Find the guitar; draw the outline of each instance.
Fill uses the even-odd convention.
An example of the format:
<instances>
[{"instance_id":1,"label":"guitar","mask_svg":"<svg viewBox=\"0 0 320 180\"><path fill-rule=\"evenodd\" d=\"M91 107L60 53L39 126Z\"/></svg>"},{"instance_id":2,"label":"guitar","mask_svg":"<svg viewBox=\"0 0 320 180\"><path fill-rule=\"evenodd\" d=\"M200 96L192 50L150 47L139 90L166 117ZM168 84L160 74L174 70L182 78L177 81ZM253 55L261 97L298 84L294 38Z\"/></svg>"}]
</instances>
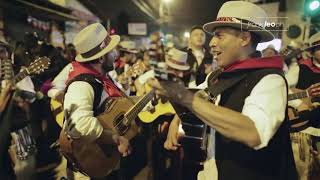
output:
<instances>
[{"instance_id":1,"label":"guitar","mask_svg":"<svg viewBox=\"0 0 320 180\"><path fill-rule=\"evenodd\" d=\"M309 88L305 90L301 90L297 89L295 90L299 92L288 94L288 101L291 101L297 99L301 99L309 97L315 97L320 95L320 83L316 83L318 84L315 84Z\"/></svg>"},{"instance_id":2,"label":"guitar","mask_svg":"<svg viewBox=\"0 0 320 180\"><path fill-rule=\"evenodd\" d=\"M52 98L50 101L50 103L51 111L57 123L60 127L63 127L64 118L63 105L63 99L64 93L63 93L58 96L61 97L56 99ZM126 81L128 78L133 77L142 74L146 67L143 62L138 62L133 65L124 73L118 76L118 80L122 82Z\"/></svg>"},{"instance_id":3,"label":"guitar","mask_svg":"<svg viewBox=\"0 0 320 180\"><path fill-rule=\"evenodd\" d=\"M3 68L0 69L4 69L4 71L11 71L11 72L0 73L0 78L4 77L4 79L8 79L8 74L12 73L12 78L10 78L13 82L14 84L19 82L25 78L26 76L34 74L39 74L42 72L44 72L44 70L49 68L50 63L50 59L44 56L45 57L40 57L33 61L28 67L21 70L17 75L13 76L13 72L11 68L11 70L10 69L8 65L9 63L11 66L11 61L10 59L6 60L1 60L2 62L1 66L2 65L6 66L7 67Z\"/></svg>"},{"instance_id":4,"label":"guitar","mask_svg":"<svg viewBox=\"0 0 320 180\"><path fill-rule=\"evenodd\" d=\"M12 64L10 59L0 61L0 79L8 80L12 82L14 84L19 82L23 79L28 75L33 74L38 74L42 72L49 67L50 61L47 57L42 57L38 59L37 59L26 68L24 69L19 73L15 76L14 75L12 67ZM5 142L7 140L2 140L5 139L9 135L10 131L12 117L12 113L14 101L14 97L19 96L23 98L22 94L18 94L19 90L16 90L11 96L8 104L6 108L2 114L1 112L1 125L2 129L1 134L1 143ZM16 157L15 153L13 153L12 149L9 149L9 155L14 164ZM18 149L22 152L22 155L25 155L30 152L26 152L27 148ZM22 131L18 133L23 137L25 131L22 132ZM28 147L28 151L29 150L33 147Z\"/></svg>"},{"instance_id":5,"label":"guitar","mask_svg":"<svg viewBox=\"0 0 320 180\"><path fill-rule=\"evenodd\" d=\"M291 124L291 128L294 129L303 129L303 127L307 125L308 121L309 120L304 120L300 119L300 116L301 112L313 111L310 108L310 106L312 106L310 99L304 99L303 101L304 103L302 104L296 109L292 107L288 107L288 116ZM303 90L295 89L296 93L290 94L288 96L288 101L291 101L297 99L301 99L311 97L315 97L320 96L320 83L316 83L318 84L315 84L306 90Z\"/></svg>"},{"instance_id":6,"label":"guitar","mask_svg":"<svg viewBox=\"0 0 320 180\"><path fill-rule=\"evenodd\" d=\"M173 107L170 102L163 99L158 98L157 100L156 98L157 103L154 107L154 109L150 111L143 111L138 114L139 119L143 122L145 123L149 123L152 122L160 116L163 115L170 114L174 114L176 113ZM145 87L146 92L150 92L152 89L148 84L144 84L144 89Z\"/></svg>"},{"instance_id":7,"label":"guitar","mask_svg":"<svg viewBox=\"0 0 320 180\"><path fill-rule=\"evenodd\" d=\"M61 152L66 158L76 169L90 177L99 178L107 176L110 172L116 168L120 160L120 155L116 145L102 145L95 142L86 142L80 138L78 139L71 139L68 135L68 131L64 128L60 134L59 140ZM108 98L104 103L105 111L96 117L97 118L105 130L111 130L116 133L129 139L132 139L139 132L139 128L135 121L138 114L144 107L154 96L154 91L152 90L144 96L135 104L129 99L124 97L112 98Z\"/></svg>"},{"instance_id":8,"label":"guitar","mask_svg":"<svg viewBox=\"0 0 320 180\"><path fill-rule=\"evenodd\" d=\"M122 73L123 74L118 75L117 80L119 83L123 84L129 79L133 77L135 77L142 74L146 69L147 68L143 62L141 61L139 61L137 62L130 67L127 71Z\"/></svg>"}]
</instances>

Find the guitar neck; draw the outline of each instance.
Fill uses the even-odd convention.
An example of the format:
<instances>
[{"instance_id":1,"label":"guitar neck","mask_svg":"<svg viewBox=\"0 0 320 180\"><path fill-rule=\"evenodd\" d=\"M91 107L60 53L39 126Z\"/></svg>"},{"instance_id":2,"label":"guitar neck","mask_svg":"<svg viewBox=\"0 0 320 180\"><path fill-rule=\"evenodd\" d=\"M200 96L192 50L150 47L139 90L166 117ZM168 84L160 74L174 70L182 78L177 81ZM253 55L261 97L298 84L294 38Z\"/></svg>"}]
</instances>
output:
<instances>
[{"instance_id":1,"label":"guitar neck","mask_svg":"<svg viewBox=\"0 0 320 180\"><path fill-rule=\"evenodd\" d=\"M301 99L307 97L309 97L309 95L307 91L303 91L301 92L290 94L288 96L288 101L294 100L297 99Z\"/></svg>"},{"instance_id":2,"label":"guitar neck","mask_svg":"<svg viewBox=\"0 0 320 180\"><path fill-rule=\"evenodd\" d=\"M154 90L152 90L144 96L124 115L127 117L125 123L127 125L129 125L131 122L132 121L137 117L139 113L147 104L154 96Z\"/></svg>"},{"instance_id":3,"label":"guitar neck","mask_svg":"<svg viewBox=\"0 0 320 180\"><path fill-rule=\"evenodd\" d=\"M14 78L14 82L17 83L19 82L27 76L29 75L28 71L29 70L25 69L23 70L17 74Z\"/></svg>"}]
</instances>

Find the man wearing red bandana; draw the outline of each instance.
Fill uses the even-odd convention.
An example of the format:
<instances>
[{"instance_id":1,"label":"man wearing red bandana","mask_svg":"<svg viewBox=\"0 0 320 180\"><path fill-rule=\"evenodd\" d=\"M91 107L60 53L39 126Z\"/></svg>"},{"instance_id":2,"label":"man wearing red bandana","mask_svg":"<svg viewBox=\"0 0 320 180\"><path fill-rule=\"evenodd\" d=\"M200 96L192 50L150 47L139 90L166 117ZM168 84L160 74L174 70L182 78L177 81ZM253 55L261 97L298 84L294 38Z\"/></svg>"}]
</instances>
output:
<instances>
[{"instance_id":1,"label":"man wearing red bandana","mask_svg":"<svg viewBox=\"0 0 320 180\"><path fill-rule=\"evenodd\" d=\"M292 126L291 130L292 144L295 160L296 165L300 179L307 180L313 175L320 175L319 169L315 168L320 155L319 154L320 149L318 149L319 145L320 131L320 108L315 106L316 102L320 103L319 97L315 97L311 98L307 98L303 100L297 100L289 102L289 105L295 108L299 113L299 118L291 121ZM293 64L286 75L289 85L292 89L292 91L295 91L295 88L304 90L317 83L320 83L320 33L317 33L310 37L309 42L309 47L305 50L310 52L312 56L310 59L302 60L299 61L298 64Z\"/></svg>"},{"instance_id":2,"label":"man wearing red bandana","mask_svg":"<svg viewBox=\"0 0 320 180\"><path fill-rule=\"evenodd\" d=\"M120 136L109 131L105 131L103 127L95 116L97 115L99 106L107 97L118 97L123 96L121 92L111 79L105 76L106 73L114 69L114 62L118 57L118 52L115 50L121 38L117 35L109 35L105 28L99 23L95 23L86 27L75 36L74 40L74 44L77 51L79 53L71 64L70 72L68 72L68 79L66 83L64 102L63 106L68 118L64 123L63 131L68 134L69 138L74 139L79 139L83 142L88 143L95 141L99 144L113 144L117 146L120 153L124 156L129 155L131 151L128 139L122 136ZM70 170L68 174L68 179L91 179L79 172L72 174ZM67 165L71 169L77 168Z\"/></svg>"},{"instance_id":3,"label":"man wearing red bandana","mask_svg":"<svg viewBox=\"0 0 320 180\"><path fill-rule=\"evenodd\" d=\"M282 68L283 64L281 57L277 56L265 58L260 58L260 53L255 51L258 42L265 42L274 39L273 35L263 27L258 25L264 24L267 16L263 9L253 3L241 1L230 1L223 4L217 16L218 21L214 21L204 25L204 30L214 35L210 42L210 46L219 67L224 69L217 79L208 78L208 90L212 96L216 97L215 104L202 97L204 92L193 93L188 90L180 83L150 81L149 83L157 89L159 94L166 96L172 101L186 107L211 128L207 147L208 153L204 168L198 175L199 180L274 180L296 180L297 176L293 158L288 126L288 119L286 114L287 102L287 87ZM170 126L167 139L171 144L166 148L175 150L179 145L178 140L178 122L173 122ZM221 17L232 17L231 19Z\"/></svg>"}]
</instances>

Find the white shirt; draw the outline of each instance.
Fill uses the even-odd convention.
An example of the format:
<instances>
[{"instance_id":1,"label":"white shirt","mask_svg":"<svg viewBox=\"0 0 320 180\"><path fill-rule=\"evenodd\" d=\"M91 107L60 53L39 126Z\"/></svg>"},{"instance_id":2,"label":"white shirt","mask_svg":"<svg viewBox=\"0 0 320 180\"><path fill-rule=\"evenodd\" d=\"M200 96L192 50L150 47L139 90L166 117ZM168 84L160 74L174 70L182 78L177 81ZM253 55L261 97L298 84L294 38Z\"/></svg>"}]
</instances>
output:
<instances>
[{"instance_id":1,"label":"white shirt","mask_svg":"<svg viewBox=\"0 0 320 180\"><path fill-rule=\"evenodd\" d=\"M281 124L284 120L287 101L287 94L286 85L284 79L279 75L274 74L270 74L262 78L255 86L252 90L250 94L245 100L243 108L241 113L249 117L254 123L260 138L261 144L255 147L256 150L260 149L267 146L270 140L276 132ZM214 158L214 149L215 144L214 139L215 130L211 128L211 132L209 136L208 149L208 158ZM220 94L216 101L216 105L218 105L220 101ZM200 85L203 89L206 85L202 84Z\"/></svg>"},{"instance_id":2,"label":"white shirt","mask_svg":"<svg viewBox=\"0 0 320 180\"><path fill-rule=\"evenodd\" d=\"M286 85L284 79L279 75L274 74L270 74L262 78L255 86L252 90L250 94L245 100L243 108L241 113L249 117L253 121L258 132L260 138L261 144L255 147L256 150L260 149L268 145L268 143L275 133L283 121L285 116L285 111L287 100L287 96ZM198 180L218 180L218 172L215 161L215 131L212 127L208 138L207 159L204 164L204 169L198 173ZM197 87L205 88L207 86L207 82L208 78L206 78L206 82ZM222 96L218 95L215 104L218 105Z\"/></svg>"},{"instance_id":3,"label":"white shirt","mask_svg":"<svg viewBox=\"0 0 320 180\"><path fill-rule=\"evenodd\" d=\"M96 117L94 117L93 105L94 97L94 91L92 87L89 83L82 81L77 81L70 84L66 93L65 92L64 104L64 108L69 110L72 104L77 108L72 112L70 117L71 121L75 125L73 129L67 133L73 138L78 138L81 136L88 141L93 141L98 138L101 134L103 130L102 126ZM61 85L67 81L68 76L66 76L66 71L68 75L72 69L72 65L71 67L65 67L61 73L55 78L54 83ZM108 97L109 97L107 93L103 91L101 96L101 100L99 105ZM126 93L126 94L130 93L130 88ZM119 87L119 83L115 83L118 87ZM65 122L64 126L67 124Z\"/></svg>"},{"instance_id":4,"label":"white shirt","mask_svg":"<svg viewBox=\"0 0 320 180\"><path fill-rule=\"evenodd\" d=\"M101 134L103 130L102 126L96 117L94 117L93 105L94 97L94 91L92 87L89 83L82 81L77 81L70 84L67 91L65 95L64 104L64 109L70 110L71 104L75 105L75 110L71 114L70 118L72 123L76 126L68 133L73 138L79 138L80 136L84 137L88 142L93 141L98 138ZM102 93L101 102L105 100L108 96L104 90Z\"/></svg>"},{"instance_id":5,"label":"white shirt","mask_svg":"<svg viewBox=\"0 0 320 180\"><path fill-rule=\"evenodd\" d=\"M69 74L72 69L72 65L70 62L68 65L64 67L60 73L56 76L52 82L52 86L53 86L48 92L48 96L51 98L55 98L58 93L62 91L66 88L66 82L68 78Z\"/></svg>"},{"instance_id":6,"label":"white shirt","mask_svg":"<svg viewBox=\"0 0 320 180\"><path fill-rule=\"evenodd\" d=\"M70 62L68 65L64 67L62 71L56 76L52 82L52 88L48 91L48 95L50 98L54 98L60 93L58 92L64 91L64 90L66 87L66 81L68 80L69 74L73 69L72 65ZM115 83L121 90L122 88L125 92L125 94L129 95L130 91L130 89L125 90L124 89L123 86L115 81L116 77L114 74L115 71L113 70L108 73L109 75Z\"/></svg>"}]
</instances>

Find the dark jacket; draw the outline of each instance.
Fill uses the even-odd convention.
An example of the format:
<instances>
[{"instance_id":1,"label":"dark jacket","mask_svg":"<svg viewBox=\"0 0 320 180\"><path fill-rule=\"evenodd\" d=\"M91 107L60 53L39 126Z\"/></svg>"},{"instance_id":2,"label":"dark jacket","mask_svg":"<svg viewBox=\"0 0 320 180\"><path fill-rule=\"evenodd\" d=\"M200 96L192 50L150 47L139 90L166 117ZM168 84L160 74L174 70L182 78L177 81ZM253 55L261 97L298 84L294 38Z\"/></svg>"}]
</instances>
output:
<instances>
[{"instance_id":1,"label":"dark jacket","mask_svg":"<svg viewBox=\"0 0 320 180\"><path fill-rule=\"evenodd\" d=\"M204 48L204 58L201 64L199 65L191 49L187 47L183 48L182 51L184 51L188 53L188 57L187 61L190 67L190 73L186 74L185 80L189 82L190 82L191 76L192 74L195 78L196 80L196 85L198 85L204 82L207 75L206 73L205 75L205 64L207 64L211 65L213 60L213 58L209 51L210 50L208 50Z\"/></svg>"}]
</instances>

